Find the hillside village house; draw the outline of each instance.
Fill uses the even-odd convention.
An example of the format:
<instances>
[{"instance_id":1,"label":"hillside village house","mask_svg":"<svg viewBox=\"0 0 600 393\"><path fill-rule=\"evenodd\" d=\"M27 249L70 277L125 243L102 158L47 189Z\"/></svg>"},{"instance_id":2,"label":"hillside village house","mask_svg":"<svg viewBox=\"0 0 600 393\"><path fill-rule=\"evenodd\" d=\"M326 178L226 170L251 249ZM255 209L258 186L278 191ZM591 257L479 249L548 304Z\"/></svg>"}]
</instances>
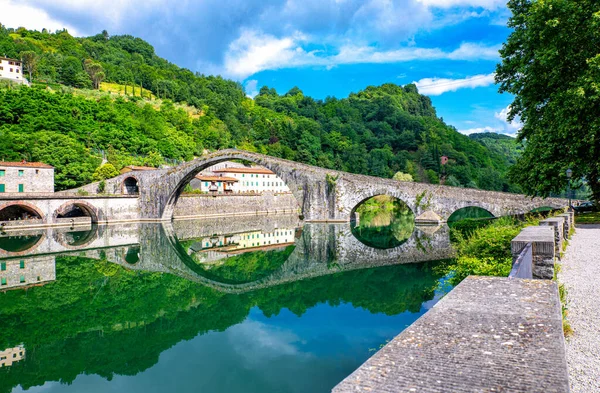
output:
<instances>
[{"instance_id":1,"label":"hillside village house","mask_svg":"<svg viewBox=\"0 0 600 393\"><path fill-rule=\"evenodd\" d=\"M30 84L23 76L23 69L22 62L19 60L4 57L0 57L0 79L4 79L13 81L19 83Z\"/></svg>"},{"instance_id":2,"label":"hillside village house","mask_svg":"<svg viewBox=\"0 0 600 393\"><path fill-rule=\"evenodd\" d=\"M54 193L54 167L40 162L28 162L24 161L18 162L0 162L0 193Z\"/></svg>"}]
</instances>

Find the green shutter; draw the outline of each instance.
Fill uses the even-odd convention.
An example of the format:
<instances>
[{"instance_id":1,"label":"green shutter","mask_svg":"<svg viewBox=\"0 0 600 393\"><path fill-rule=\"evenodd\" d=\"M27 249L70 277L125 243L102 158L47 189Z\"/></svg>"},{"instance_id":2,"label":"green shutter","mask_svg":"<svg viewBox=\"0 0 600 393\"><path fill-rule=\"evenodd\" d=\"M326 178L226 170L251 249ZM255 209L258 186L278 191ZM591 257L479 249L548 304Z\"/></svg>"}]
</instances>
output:
<instances>
[{"instance_id":1,"label":"green shutter","mask_svg":"<svg viewBox=\"0 0 600 393\"><path fill-rule=\"evenodd\" d=\"M0 177L4 177L5 175L5 170L0 170Z\"/></svg>"},{"instance_id":2,"label":"green shutter","mask_svg":"<svg viewBox=\"0 0 600 393\"><path fill-rule=\"evenodd\" d=\"M23 184L19 184L18 187L18 192L24 192L24 186Z\"/></svg>"},{"instance_id":3,"label":"green shutter","mask_svg":"<svg viewBox=\"0 0 600 393\"><path fill-rule=\"evenodd\" d=\"M6 269L6 262L2 262L0 268L1 271L5 271Z\"/></svg>"},{"instance_id":4,"label":"green shutter","mask_svg":"<svg viewBox=\"0 0 600 393\"><path fill-rule=\"evenodd\" d=\"M3 193L5 192L5 184L0 184L0 192Z\"/></svg>"}]
</instances>

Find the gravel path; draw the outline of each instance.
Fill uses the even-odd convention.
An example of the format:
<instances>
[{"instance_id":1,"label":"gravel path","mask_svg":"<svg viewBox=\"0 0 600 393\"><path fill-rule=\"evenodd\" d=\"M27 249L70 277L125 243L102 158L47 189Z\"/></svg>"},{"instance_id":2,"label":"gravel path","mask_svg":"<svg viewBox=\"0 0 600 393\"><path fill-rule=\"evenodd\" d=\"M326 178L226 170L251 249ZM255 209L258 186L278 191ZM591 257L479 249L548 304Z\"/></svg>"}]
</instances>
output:
<instances>
[{"instance_id":1,"label":"gravel path","mask_svg":"<svg viewBox=\"0 0 600 393\"><path fill-rule=\"evenodd\" d=\"M562 269L559 275L559 282L564 284L567 290L568 308L568 319L574 331L573 335L567 339L566 350L572 393L583 393L600 392L600 225L577 225L576 231L561 262Z\"/></svg>"}]
</instances>

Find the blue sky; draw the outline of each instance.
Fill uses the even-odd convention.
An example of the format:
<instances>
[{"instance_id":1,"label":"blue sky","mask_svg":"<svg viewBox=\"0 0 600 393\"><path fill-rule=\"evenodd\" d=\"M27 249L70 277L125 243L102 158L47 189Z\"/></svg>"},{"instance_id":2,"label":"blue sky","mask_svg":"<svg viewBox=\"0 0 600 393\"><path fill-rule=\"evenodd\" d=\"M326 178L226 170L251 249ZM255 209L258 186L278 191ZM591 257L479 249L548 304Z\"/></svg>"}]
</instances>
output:
<instances>
[{"instance_id":1,"label":"blue sky","mask_svg":"<svg viewBox=\"0 0 600 393\"><path fill-rule=\"evenodd\" d=\"M344 97L365 87L389 82L400 84L415 82L421 93L430 96L440 116L463 133L490 131L514 135L521 124L506 122L506 109L513 97L498 94L493 74L499 58L498 51L510 32L505 24L510 14L503 0L180 0L176 2L163 0L0 0L0 23L10 27L47 28L53 30L65 27L75 36L92 35L105 29L111 34L129 34L143 38L155 46L157 54L180 66L206 74L218 74L241 82L251 97L265 84L282 93L297 85L305 94L318 98L329 96Z\"/></svg>"}]
</instances>

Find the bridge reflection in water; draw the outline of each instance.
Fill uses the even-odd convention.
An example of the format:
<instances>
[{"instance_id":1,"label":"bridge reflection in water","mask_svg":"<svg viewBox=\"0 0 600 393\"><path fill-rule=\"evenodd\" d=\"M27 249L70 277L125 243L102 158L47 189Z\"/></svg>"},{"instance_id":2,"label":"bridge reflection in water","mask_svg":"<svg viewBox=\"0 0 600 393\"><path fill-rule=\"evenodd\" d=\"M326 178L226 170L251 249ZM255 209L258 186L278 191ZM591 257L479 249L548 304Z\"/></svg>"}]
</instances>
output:
<instances>
[{"instance_id":1,"label":"bridge reflection in water","mask_svg":"<svg viewBox=\"0 0 600 393\"><path fill-rule=\"evenodd\" d=\"M408 239L398 247L387 249L370 248L352 234L349 224L302 224L296 217L266 216L225 220L177 221L167 224L132 224L11 233L0 235L0 276L8 278L0 287L0 353L19 355L0 369L0 393L12 391L17 386L34 391L49 381L72 383L81 389L91 383L101 390L147 392L147 380L152 378L162 391L173 388L167 382L177 370L179 391L239 391L328 391L370 356L369 349L378 347L416 319L444 293L444 266L436 261L452 257L447 227L416 227ZM144 372L158 363L167 374ZM131 376L117 385L111 385L114 375ZM193 346L204 348L190 358ZM163 352L171 354L168 361L161 361ZM104 378L90 382L91 373ZM64 385L52 385L56 391ZM242 355L235 351L245 347Z\"/></svg>"}]
</instances>

